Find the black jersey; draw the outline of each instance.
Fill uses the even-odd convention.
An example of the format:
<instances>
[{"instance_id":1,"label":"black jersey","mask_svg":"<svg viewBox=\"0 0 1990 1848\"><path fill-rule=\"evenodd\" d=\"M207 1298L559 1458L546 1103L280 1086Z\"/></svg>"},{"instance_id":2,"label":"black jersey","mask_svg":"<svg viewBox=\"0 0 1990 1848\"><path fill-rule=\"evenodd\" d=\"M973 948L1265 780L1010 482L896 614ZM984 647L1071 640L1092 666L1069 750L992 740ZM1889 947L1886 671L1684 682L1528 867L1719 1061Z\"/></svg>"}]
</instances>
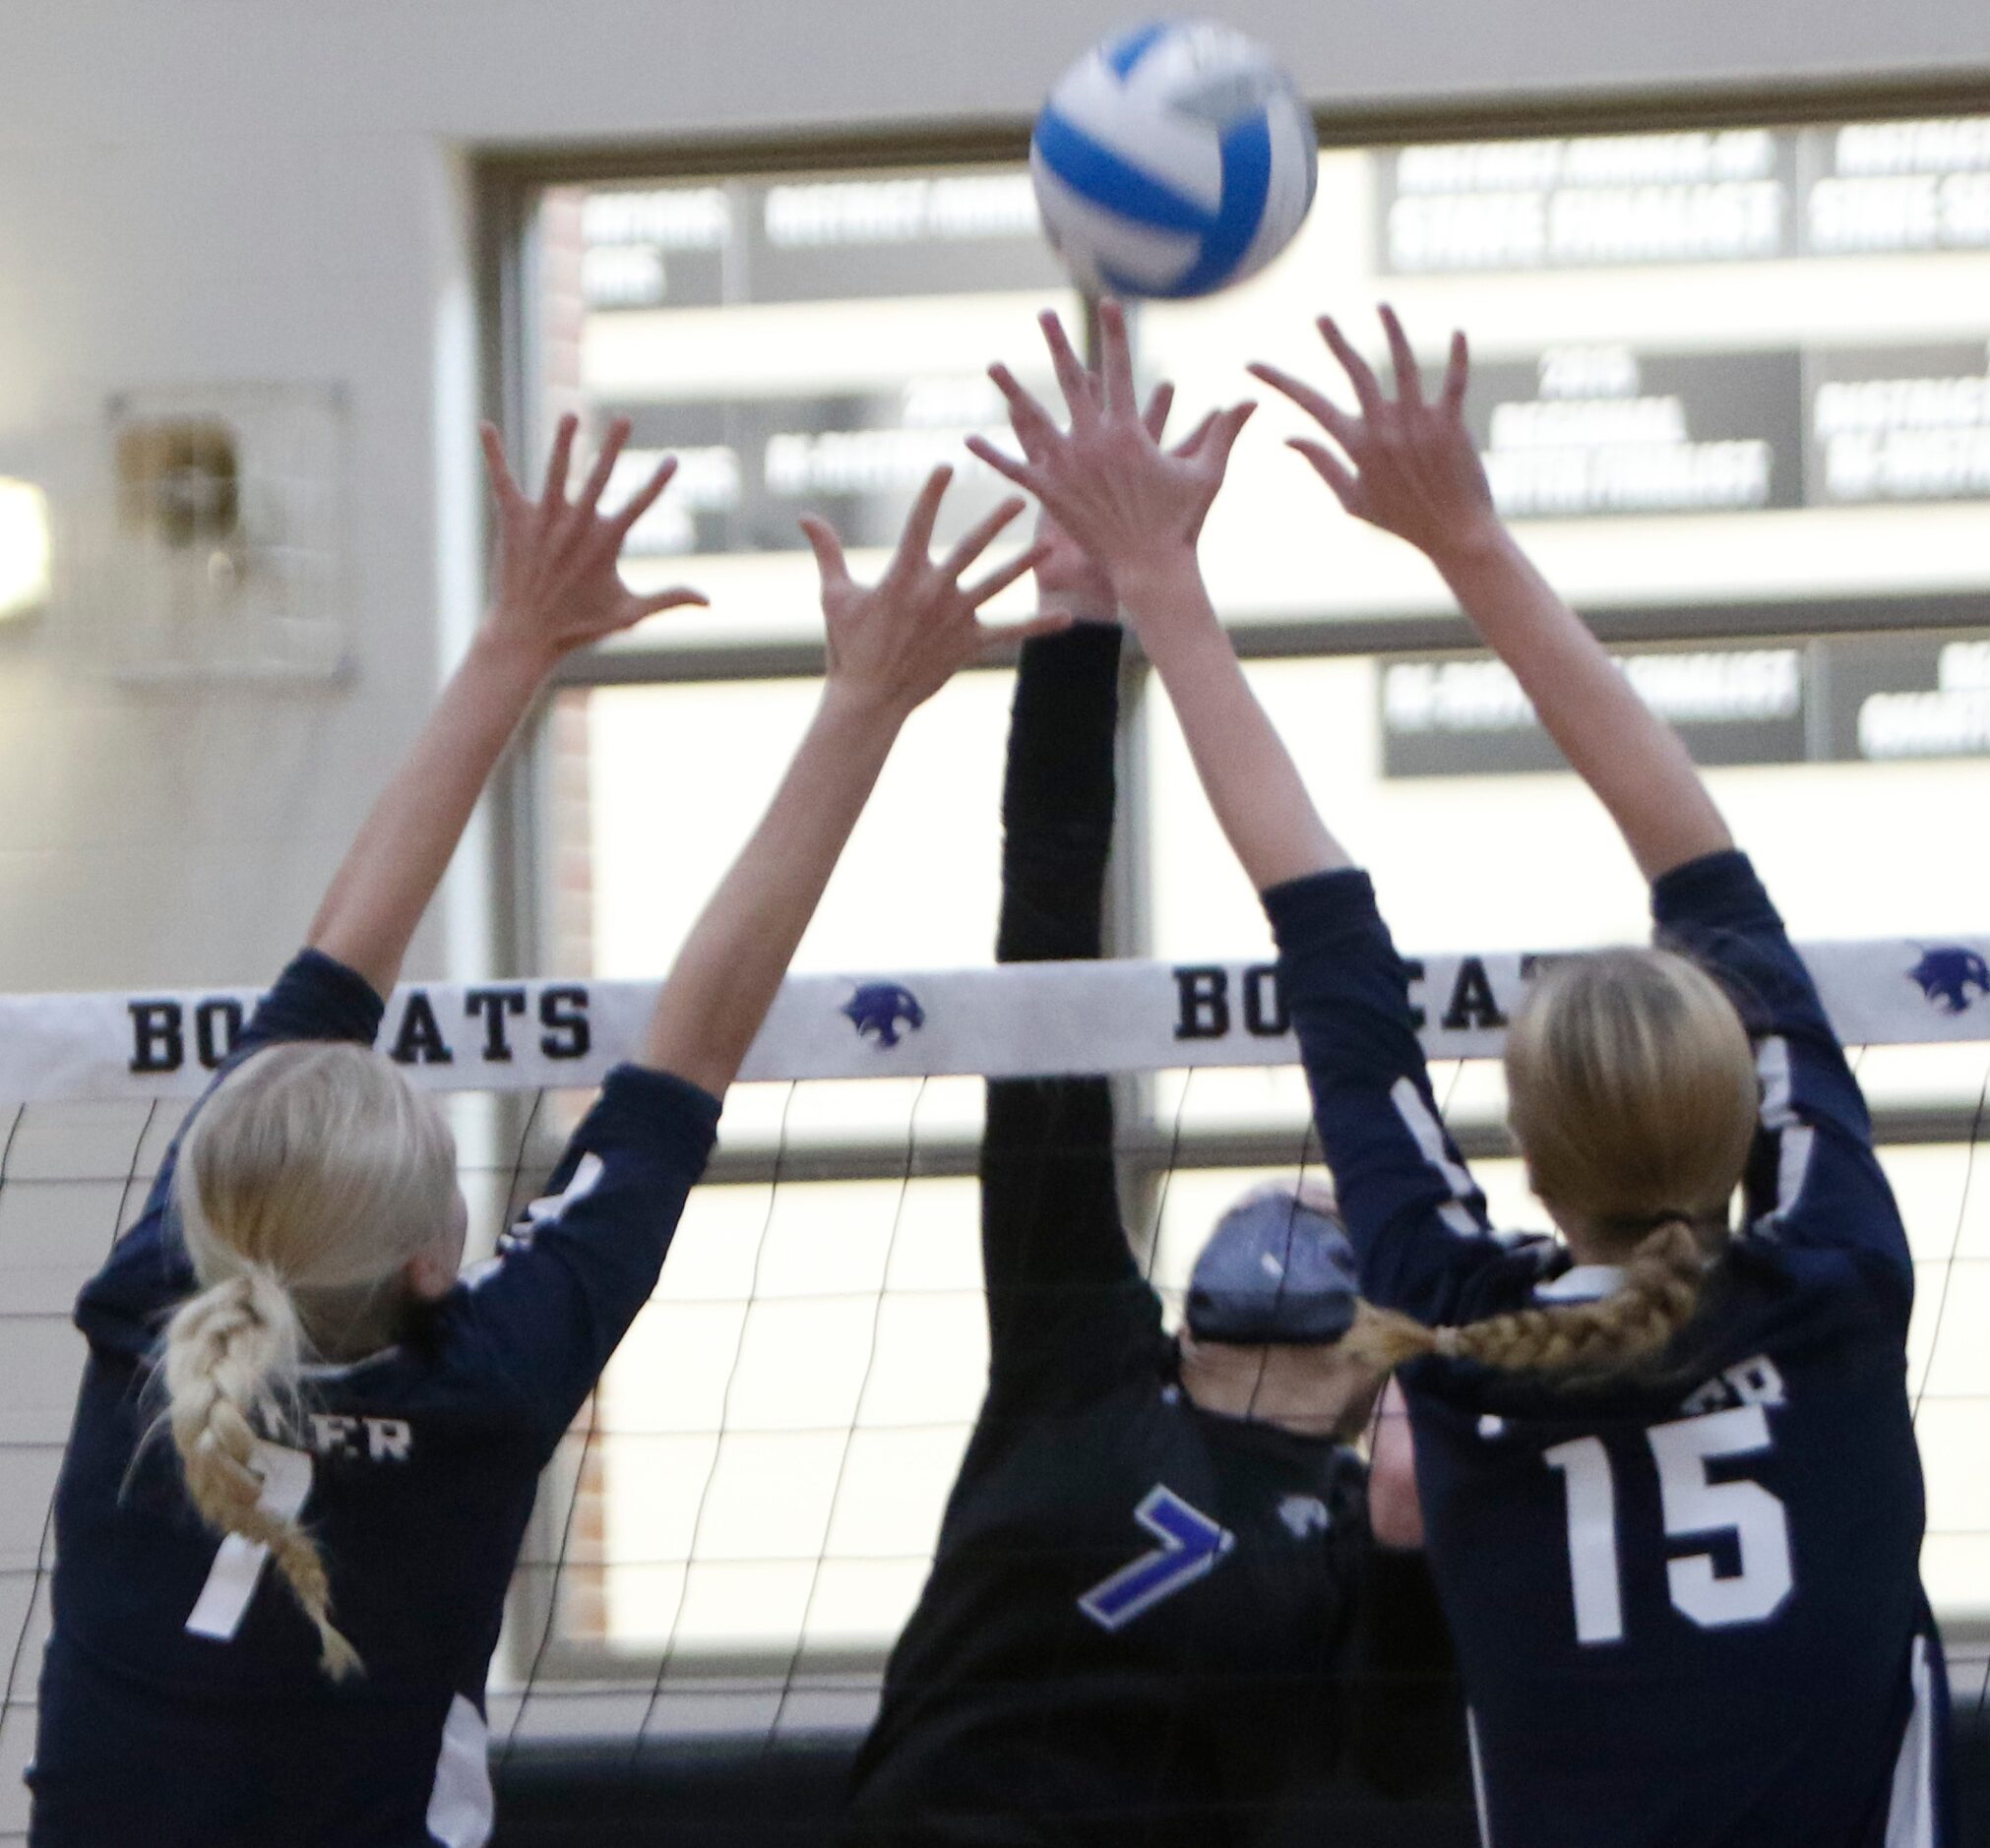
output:
<instances>
[{"instance_id":1,"label":"black jersey","mask_svg":"<svg viewBox=\"0 0 1990 1848\"><path fill-rule=\"evenodd\" d=\"M990 1387L946 1515L930 1580L890 1661L882 1712L858 1761L849 1839L864 1842L1242 1842L1323 1790L1335 1769L1338 1730L1335 1692L1365 1537L1362 1467L1336 1445L1199 1411L1179 1386L1155 1297L1136 1268L1111 1194L1109 1099L1098 1080L991 1084L983 1216L991 1325Z\"/></svg>"},{"instance_id":2,"label":"black jersey","mask_svg":"<svg viewBox=\"0 0 1990 1848\"><path fill-rule=\"evenodd\" d=\"M1182 1390L1156 1298L1135 1263L1119 1210L1112 1153L1113 1110L1103 1078L991 1082L982 1160L984 1271L992 1350L987 1394L947 1510L929 1582L890 1660L881 1713L856 1764L847 1839L854 1843L1221 1843L1264 1840L1297 1822L1334 1773L1339 1726L1335 1700L1351 1619L1350 1590L1367 1546L1363 1466L1342 1447L1199 1411ZM1005 792L1004 901L998 951L1004 960L1097 955L1103 869L1110 832L1116 630L1083 628L1025 648Z\"/></svg>"},{"instance_id":3,"label":"black jersey","mask_svg":"<svg viewBox=\"0 0 1990 1848\"><path fill-rule=\"evenodd\" d=\"M162 1320L198 1286L168 1204L174 1154L169 1154L142 1215L77 1304L90 1351L57 1493L53 1627L42 1669L31 1841L38 1848L479 1848L492 1830L482 1688L539 1474L654 1283L680 1211L715 1138L717 1101L677 1078L625 1066L612 1073L554 1174L550 1198L533 1205L491 1262L472 1270L395 1346L350 1365L308 1370L298 1447L264 1446L265 1503L308 1523L328 1562L335 1619L364 1658L365 1674L335 1685L319 1671L317 1634L256 1545L209 1530L191 1508L169 1438L152 1434L160 1400L148 1389ZM382 1002L355 972L308 951L291 964L256 1013L237 1055L281 1039L374 1039Z\"/></svg>"},{"instance_id":4,"label":"black jersey","mask_svg":"<svg viewBox=\"0 0 1990 1848\"><path fill-rule=\"evenodd\" d=\"M1660 938L1699 959L1732 992L1758 1044L1764 1108L1746 1189L1746 1218L1697 1319L1659 1368L1638 1383L1571 1389L1432 1358L1404 1370L1428 1543L1458 1646L1472 1716L1483 1830L1500 1848L1938 1848L1947 1838L1942 1797L1945 1689L1941 1649L1917 1574L1924 1501L1903 1364L1913 1274L1901 1222L1874 1153L1865 1105L1802 962L1744 855L1725 851L1676 869L1653 887ZM1363 874L1343 871L1295 882L1266 894L1323 1138L1371 1298L1431 1323L1455 1323L1613 1287L1613 1271L1570 1264L1550 1242L1497 1239L1460 1154L1439 1124L1398 960Z\"/></svg>"}]
</instances>

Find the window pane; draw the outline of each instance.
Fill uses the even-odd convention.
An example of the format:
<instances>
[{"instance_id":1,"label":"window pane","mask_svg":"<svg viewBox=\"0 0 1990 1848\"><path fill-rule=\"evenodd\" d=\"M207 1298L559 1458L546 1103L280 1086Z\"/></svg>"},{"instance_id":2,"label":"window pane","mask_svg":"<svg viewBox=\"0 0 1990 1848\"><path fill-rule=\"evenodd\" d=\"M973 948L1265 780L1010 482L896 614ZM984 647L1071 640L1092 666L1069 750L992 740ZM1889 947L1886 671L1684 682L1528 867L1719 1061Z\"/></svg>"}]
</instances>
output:
<instances>
[{"instance_id":1,"label":"window pane","mask_svg":"<svg viewBox=\"0 0 1990 1848\"><path fill-rule=\"evenodd\" d=\"M1980 305L1990 277L1990 196L1983 121L1647 134L1323 154L1315 209L1292 249L1255 280L1211 300L1143 308L1139 336L1144 370L1178 381L1184 416L1244 395L1243 358L1267 358L1348 397L1312 324L1330 309L1373 361L1385 358L1370 302L1391 299L1433 369L1455 326L1472 337L1475 384L1466 407L1506 510L1563 592L1597 606L1884 594L1990 585L1979 505L1990 492L1990 395ZM1275 393L1267 400L1208 526L1203 552L1219 606L1234 618L1367 617L1449 610L1444 585L1412 551L1344 517L1312 472L1271 439L1312 427Z\"/></svg>"},{"instance_id":2,"label":"window pane","mask_svg":"<svg viewBox=\"0 0 1990 1848\"><path fill-rule=\"evenodd\" d=\"M1820 642L1706 642L1626 667L1683 728L1799 937L1976 938L1990 891L1966 831L1990 795L1990 634L1926 626L1985 621L1990 395L1980 305L1990 293L1990 136L1968 122L1677 132L1325 154L1316 210L1293 250L1257 280L1209 301L1139 312L1138 365L1179 385L1177 427L1246 392L1249 356L1330 378L1312 317L1330 306L1379 358L1369 301L1394 298L1430 362L1455 323L1473 335L1469 426L1529 551L1577 605L1678 635L1852 630ZM604 1386L563 1629L621 1650L735 1664L878 1660L912 1603L980 1392L986 1352L972 1181L900 1178L918 1147L978 1133L982 1086L973 1080L739 1086L727 1100L723 1148L860 1162L871 1179L699 1189L658 1291ZM636 423L611 500L669 449L682 472L636 532L626 572L640 588L694 583L715 607L659 617L617 647L736 650L818 638L816 574L793 522L812 509L840 524L858 574L878 568L927 468L955 463L942 543L1005 491L960 449L967 431L1008 432L982 365L998 355L1047 389L1034 313L1073 300L1041 239L1022 166L617 184L545 193L535 240L543 302L538 444L561 408ZM1600 810L1543 746L1498 667L1464 655L1262 661L1248 671L1335 826L1376 874L1390 922L1409 950L1556 948L1643 937L1647 895ZM654 977L762 811L816 700L812 682L748 678L569 694L555 714L553 954L562 967ZM795 965L851 974L986 962L995 921L1006 673L965 676L912 721ZM1929 1586L1946 1612L1990 1612L1990 1509L1981 1486L1990 1281L1990 1190L1956 1143L1887 1149L1922 1275L1909 1357L1930 1479ZM1276 438L1305 427L1283 400L1267 394L1202 545L1216 603L1237 627L1453 614L1443 584L1412 550L1347 518ZM1134 867L1147 872L1143 950L1189 960L1268 952L1260 910L1211 820L1162 695L1150 687L1139 725L1149 770L1125 794ZM1131 1086L1130 1140L1237 1133L1257 1159L1303 1164L1311 1126L1301 1074L1291 1070L1155 1074ZM1209 1225L1265 1167L1178 1168L1146 1201L1171 1314ZM1968 1045L1855 1053L1875 1103L1901 1113L1974 1106L1990 1052ZM1496 1064L1434 1069L1446 1115L1481 1130L1505 1110ZM1476 1162L1500 1225L1544 1225L1518 1160Z\"/></svg>"},{"instance_id":3,"label":"window pane","mask_svg":"<svg viewBox=\"0 0 1990 1848\"><path fill-rule=\"evenodd\" d=\"M1511 950L1577 947L1645 937L1649 927L1644 886L1601 808L1573 774L1388 778L1382 774L1376 663L1370 658L1251 662L1247 672L1330 825L1375 877L1386 914L1400 943L1415 950ZM1971 935L1981 930L1990 885L1980 858L1958 849L1955 818L1990 805L1990 761L1858 766L1765 766L1712 769L1707 776L1739 840L1749 849L1798 939ZM1154 947L1163 957L1245 955L1270 947L1260 907L1212 819L1164 695L1146 702L1152 768Z\"/></svg>"},{"instance_id":4,"label":"window pane","mask_svg":"<svg viewBox=\"0 0 1990 1848\"><path fill-rule=\"evenodd\" d=\"M1391 931L1406 952L1548 950L1647 939L1649 927L1646 889L1601 808L1572 773L1390 778L1382 774L1375 663L1371 658L1255 661L1246 671L1331 827L1373 876ZM1990 804L1990 761L1858 766L1736 766L1707 772L1713 794L1800 941L1891 936L1932 942L1980 935L1990 890L1979 856L1957 850L1954 816ZM1215 826L1164 696L1145 702L1151 779L1151 919L1156 955L1186 960L1272 954L1261 907ZM1862 1078L1877 1108L1973 1107L1985 1078L1981 1047L1882 1047L1860 1054ZM1222 1108L1223 1083L1202 1091L1181 1121L1199 1128ZM1497 1099L1467 1115L1497 1118ZM1230 1079L1231 1092L1268 1081Z\"/></svg>"},{"instance_id":5,"label":"window pane","mask_svg":"<svg viewBox=\"0 0 1990 1848\"><path fill-rule=\"evenodd\" d=\"M999 352L1040 386L1050 383L1034 314L1072 299L1040 235L1026 169L1005 165L620 186L545 195L538 239L547 287L548 354L567 393L597 419L625 413L636 427L615 487L632 488L665 451L681 457L679 480L633 533L630 581L646 588L690 580L714 596L713 613L681 612L649 624L622 646L664 648L816 637L816 575L794 522L803 511L826 515L840 530L858 575L877 569L921 482L938 462L958 471L937 535L946 544L1009 490L961 447L968 431L1007 434L1002 402L983 368Z\"/></svg>"},{"instance_id":6,"label":"window pane","mask_svg":"<svg viewBox=\"0 0 1990 1848\"><path fill-rule=\"evenodd\" d=\"M610 687L587 694L594 971L604 977L659 976L766 807L820 699L819 682L786 680ZM1012 674L990 671L962 675L909 720L794 960L797 971L862 972L984 963L991 960L999 884L999 794Z\"/></svg>"},{"instance_id":7,"label":"window pane","mask_svg":"<svg viewBox=\"0 0 1990 1848\"><path fill-rule=\"evenodd\" d=\"M602 1509L598 1602L569 1601L572 1610L597 1613L608 1644L706 1660L789 1650L804 1632L811 1647L884 1649L915 1600L986 1378L986 1328L980 1282L977 1187L967 1179L701 1187L692 1197L657 1292L612 1362L601 1390L594 1443Z\"/></svg>"}]
</instances>

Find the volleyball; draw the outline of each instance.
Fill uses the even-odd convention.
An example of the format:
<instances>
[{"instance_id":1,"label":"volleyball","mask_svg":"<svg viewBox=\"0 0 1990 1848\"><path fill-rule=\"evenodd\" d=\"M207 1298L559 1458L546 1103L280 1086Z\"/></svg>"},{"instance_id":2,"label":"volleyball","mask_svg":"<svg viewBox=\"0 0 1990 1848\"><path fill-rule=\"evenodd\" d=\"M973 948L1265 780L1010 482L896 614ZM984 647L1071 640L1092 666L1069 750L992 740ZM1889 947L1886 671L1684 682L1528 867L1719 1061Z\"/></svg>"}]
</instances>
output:
<instances>
[{"instance_id":1,"label":"volleyball","mask_svg":"<svg viewBox=\"0 0 1990 1848\"><path fill-rule=\"evenodd\" d=\"M1310 113L1289 77L1268 49L1230 28L1208 22L1161 22L1115 36L1088 52L1058 81L1036 122L1030 151L1035 192L1048 239L1079 285L1088 293L1163 298L1204 296L1254 276L1282 251L1300 227L1312 203L1317 179L1317 139Z\"/></svg>"}]
</instances>

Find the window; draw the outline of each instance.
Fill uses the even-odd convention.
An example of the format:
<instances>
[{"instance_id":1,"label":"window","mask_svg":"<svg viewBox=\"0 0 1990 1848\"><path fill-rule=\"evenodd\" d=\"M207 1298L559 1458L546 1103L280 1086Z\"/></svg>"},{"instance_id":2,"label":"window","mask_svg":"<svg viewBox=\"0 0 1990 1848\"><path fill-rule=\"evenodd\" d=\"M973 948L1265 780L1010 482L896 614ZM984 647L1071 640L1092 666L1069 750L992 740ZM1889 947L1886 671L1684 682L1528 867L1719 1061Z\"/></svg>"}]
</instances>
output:
<instances>
[{"instance_id":1,"label":"window","mask_svg":"<svg viewBox=\"0 0 1990 1848\"><path fill-rule=\"evenodd\" d=\"M1331 308L1373 355L1372 301L1393 298L1431 364L1456 324L1473 338L1472 426L1526 546L1687 735L1800 938L1980 934L1990 891L1972 821L1990 806L1990 117L1327 150L1314 213L1294 249L1257 280L1214 301L1138 314L1139 366L1177 382L1180 425L1253 388L1240 366L1254 355L1328 379L1312 317ZM568 405L635 419L629 479L674 450L681 478L635 536L632 583L696 583L715 607L662 616L573 668L540 748L535 956L558 969L656 975L768 795L814 699L816 581L794 516L824 511L871 564L934 462L957 466L948 529L964 527L1002 489L960 446L968 430L1008 434L982 366L997 354L1047 390L1035 313L1077 307L1037 235L1026 169L1018 162L719 176L637 174L538 191L526 236L519 368L533 432ZM653 1305L603 1386L597 1459L604 1595L562 1619L576 1660L877 1663L916 1593L985 1364L971 1183L979 1086L744 1086ZM1243 441L1203 545L1209 579L1258 687L1331 818L1374 872L1399 939L1429 950L1573 947L1643 935L1645 894L1600 813L1556 761L1504 671L1474 649L1438 578L1407 548L1349 522L1278 441L1299 418L1274 399ZM1987 1054L1974 1046L1876 1051L1861 1063L1926 1275L1912 1357L1931 1485L1929 1586L1951 1623L1990 1616L1990 1521L1974 1461L1990 1429L1990 1389L1973 1358L1990 1316L1988 1189L1970 1172ZM985 962L993 953L999 778L1010 676L999 666L964 676L913 722L797 962L848 973ZM1213 1213L1257 1175L1303 1159L1307 1110L1291 1072L1159 1074L1122 1087L1127 1195L1171 1300ZM1263 919L1209 817L1163 696L1144 684L1127 718L1116 921L1119 953L1202 959L1262 950ZM1469 1066L1437 1075L1502 1217L1528 1217L1524 1179L1501 1141L1498 1072Z\"/></svg>"}]
</instances>

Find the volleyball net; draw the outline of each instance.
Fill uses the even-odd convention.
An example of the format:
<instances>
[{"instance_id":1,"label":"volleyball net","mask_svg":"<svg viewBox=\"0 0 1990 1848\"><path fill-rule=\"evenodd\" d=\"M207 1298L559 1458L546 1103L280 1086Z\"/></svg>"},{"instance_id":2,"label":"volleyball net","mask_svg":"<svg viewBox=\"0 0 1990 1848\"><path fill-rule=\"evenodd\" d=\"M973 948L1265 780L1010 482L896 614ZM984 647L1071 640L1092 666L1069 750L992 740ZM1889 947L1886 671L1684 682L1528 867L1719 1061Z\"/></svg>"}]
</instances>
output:
<instances>
[{"instance_id":1,"label":"volleyball net","mask_svg":"<svg viewBox=\"0 0 1990 1848\"><path fill-rule=\"evenodd\" d=\"M1199 1245L1225 1204L1256 1181L1319 1169L1295 1046L1269 964L1122 961L789 980L730 1097L709 1180L693 1194L659 1285L546 1476L491 1682L492 1753L501 1759L560 1740L628 1750L693 1737L777 1741L858 1730L872 1714L885 1654L917 1598L987 1375L976 1172L984 1078L1101 1073L1114 1077L1121 1188L1131 1240L1172 1320ZM8 1666L0 1721L0 1841L26 1839L25 1791L53 1549L49 1507L85 1350L68 1317L77 1291L137 1213L179 1121L253 1011L255 990L0 998L0 1649ZM1805 952L1866 1086L1921 1273L1909 1367L1930 1490L1926 1578L1958 1647L1957 1701L1983 1700L1983 1666L1969 1653L1990 1610L1990 1163L1978 1167L1990 1098L1990 941L1826 943ZM458 1133L476 1256L541 1188L593 1084L638 1043L655 990L640 982L537 981L404 987L392 998L379 1043L444 1102ZM1544 1225L1506 1137L1497 1053L1534 957L1452 955L1410 960L1437 1097L1501 1224Z\"/></svg>"}]
</instances>

